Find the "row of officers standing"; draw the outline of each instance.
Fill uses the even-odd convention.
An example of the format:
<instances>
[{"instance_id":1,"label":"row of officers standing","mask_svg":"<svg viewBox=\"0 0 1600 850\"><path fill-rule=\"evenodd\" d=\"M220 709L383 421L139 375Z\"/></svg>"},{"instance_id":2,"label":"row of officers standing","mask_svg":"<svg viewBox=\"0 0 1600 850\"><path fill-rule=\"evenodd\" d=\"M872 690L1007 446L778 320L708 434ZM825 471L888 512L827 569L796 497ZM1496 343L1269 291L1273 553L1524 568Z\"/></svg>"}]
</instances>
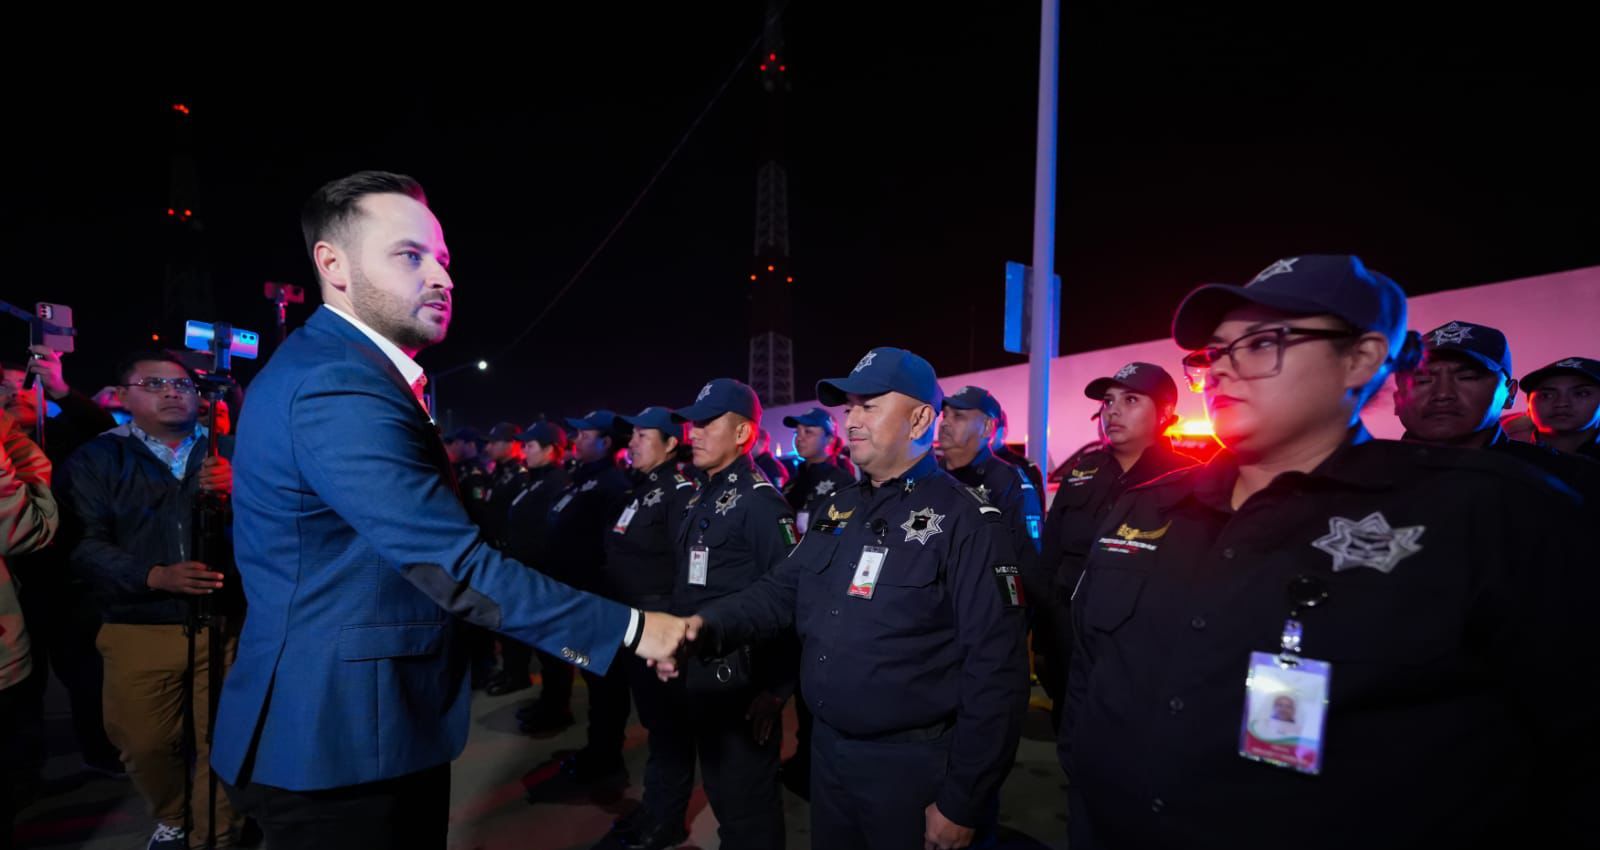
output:
<instances>
[{"instance_id":1,"label":"row of officers standing","mask_svg":"<svg viewBox=\"0 0 1600 850\"><path fill-rule=\"evenodd\" d=\"M1172 324L1189 388L1203 393L1222 451L1202 465L1176 451L1162 434L1175 420L1178 386L1162 366L1135 362L1086 386L1103 439L1063 463L1048 514L1037 472L995 456L1005 412L981 387L944 393L929 362L901 348L873 348L846 376L817 384L823 407L789 419L802 465L767 473L758 465L762 405L746 384L712 380L687 407L568 419L575 441L551 423L495 427L483 444L494 474L470 459L475 434L450 435L463 491L488 538L565 582L640 608L690 616L696 637L673 670L620 663L596 677L582 658L542 659L543 692L519 717L530 733L570 725L571 665L583 670L591 693L588 744L565 768L584 781L619 771L630 692L650 737L642 806L605 839L607 846L663 848L681 843L697 763L726 848L784 846L779 757L782 706L796 697L800 750L782 780L809 797L817 846L956 848L995 841L999 789L1013 763L1028 702L1030 628L1034 669L1054 708L1073 847L1514 847L1577 836L1580 801L1593 791L1590 685L1578 633L1597 584L1582 536L1600 495L1600 361L1570 357L1516 380L1506 337L1488 325L1456 320L1422 335L1408 331L1403 290L1350 255L1280 259L1245 286L1202 286L1182 302ZM1392 375L1404 441L1372 440L1359 416ZM1512 442L1498 423L1520 388L1528 393L1538 441ZM498 691L527 685L529 652L505 641ZM626 444L631 471L613 462Z\"/></svg>"}]
</instances>

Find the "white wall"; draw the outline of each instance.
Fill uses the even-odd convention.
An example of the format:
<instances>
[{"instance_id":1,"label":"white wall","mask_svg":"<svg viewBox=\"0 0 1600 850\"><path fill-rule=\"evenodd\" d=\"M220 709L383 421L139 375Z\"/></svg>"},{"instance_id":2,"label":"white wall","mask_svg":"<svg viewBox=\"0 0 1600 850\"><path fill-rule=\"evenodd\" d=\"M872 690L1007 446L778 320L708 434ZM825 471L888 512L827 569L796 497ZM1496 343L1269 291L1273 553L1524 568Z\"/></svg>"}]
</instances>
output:
<instances>
[{"instance_id":1,"label":"white wall","mask_svg":"<svg viewBox=\"0 0 1600 850\"><path fill-rule=\"evenodd\" d=\"M1568 356L1600 357L1600 270L1599 266L1560 273L1419 296L1409 300L1409 324L1421 332L1454 320L1485 324L1502 330L1510 341L1517 376ZM1183 353L1169 338L1055 358L1051 366L1050 454L1053 465L1097 436L1090 418L1096 406L1083 396L1083 389L1091 380L1113 374L1131 360L1150 362L1166 367L1180 386L1179 415L1189 419L1205 419L1201 396L1184 390L1180 359ZM941 384L948 393L966 384L987 388L1007 410L1012 428L1011 441L1026 439L1028 366L1021 364L998 369L946 376L941 372ZM1378 437L1398 437L1401 431L1387 389L1375 399L1364 418L1368 427ZM791 451L792 431L782 425L783 417L818 404L813 401L765 410L764 422L785 452ZM841 352L837 374L844 376L864 352ZM1518 410L1525 406L1526 395L1519 393Z\"/></svg>"}]
</instances>

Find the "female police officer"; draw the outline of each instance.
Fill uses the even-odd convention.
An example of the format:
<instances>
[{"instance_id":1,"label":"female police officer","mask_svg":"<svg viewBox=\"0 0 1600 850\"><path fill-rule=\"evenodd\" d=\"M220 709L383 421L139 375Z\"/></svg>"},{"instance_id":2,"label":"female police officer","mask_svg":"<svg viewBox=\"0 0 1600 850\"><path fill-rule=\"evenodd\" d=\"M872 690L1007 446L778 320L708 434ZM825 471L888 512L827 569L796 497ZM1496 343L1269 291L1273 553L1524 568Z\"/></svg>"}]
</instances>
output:
<instances>
[{"instance_id":1,"label":"female police officer","mask_svg":"<svg viewBox=\"0 0 1600 850\"><path fill-rule=\"evenodd\" d=\"M1211 461L1133 489L1110 514L1092 550L1073 608L1076 636L1063 731L1074 847L1537 847L1541 832L1576 835L1579 801L1593 793L1591 704L1575 696L1587 683L1561 648L1574 646L1592 575L1573 556L1575 507L1571 493L1530 467L1485 453L1370 439L1358 413L1392 369L1414 367L1419 344L1405 329L1405 297L1397 285L1348 256L1307 256L1277 261L1245 287L1209 285L1189 294L1174 318L1190 381L1202 389L1223 450Z\"/></svg>"}]
</instances>

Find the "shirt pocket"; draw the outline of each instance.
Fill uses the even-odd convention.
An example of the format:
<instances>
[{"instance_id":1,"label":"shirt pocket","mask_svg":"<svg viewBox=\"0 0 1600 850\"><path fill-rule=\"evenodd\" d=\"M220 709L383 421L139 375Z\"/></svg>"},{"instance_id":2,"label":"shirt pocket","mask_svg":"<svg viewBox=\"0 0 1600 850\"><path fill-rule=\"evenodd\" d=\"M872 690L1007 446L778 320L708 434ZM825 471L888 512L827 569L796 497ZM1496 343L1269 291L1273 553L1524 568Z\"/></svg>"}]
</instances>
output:
<instances>
[{"instance_id":1,"label":"shirt pocket","mask_svg":"<svg viewBox=\"0 0 1600 850\"><path fill-rule=\"evenodd\" d=\"M1086 577L1087 589L1079 591L1085 594L1078 602L1083 623L1090 629L1110 634L1127 623L1135 611L1147 578L1143 572L1116 568L1094 568Z\"/></svg>"}]
</instances>

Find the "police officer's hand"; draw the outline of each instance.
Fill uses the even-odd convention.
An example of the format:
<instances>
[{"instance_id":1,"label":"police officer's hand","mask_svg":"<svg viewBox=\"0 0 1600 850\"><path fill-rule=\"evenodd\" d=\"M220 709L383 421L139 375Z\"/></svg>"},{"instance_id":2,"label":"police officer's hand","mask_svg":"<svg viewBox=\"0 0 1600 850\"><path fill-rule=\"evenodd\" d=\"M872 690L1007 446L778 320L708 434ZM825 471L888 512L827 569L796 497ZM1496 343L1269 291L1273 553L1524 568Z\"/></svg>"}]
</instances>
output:
<instances>
[{"instance_id":1,"label":"police officer's hand","mask_svg":"<svg viewBox=\"0 0 1600 850\"><path fill-rule=\"evenodd\" d=\"M199 476L199 486L202 490L220 492L230 496L233 488L233 475L230 462L226 459L221 457L208 457L201 466Z\"/></svg>"},{"instance_id":2,"label":"police officer's hand","mask_svg":"<svg viewBox=\"0 0 1600 850\"><path fill-rule=\"evenodd\" d=\"M150 570L147 576L147 585L153 589L177 594L192 595L207 595L222 587L224 575L213 571L205 564L195 561L185 561L169 565L157 565Z\"/></svg>"},{"instance_id":3,"label":"police officer's hand","mask_svg":"<svg viewBox=\"0 0 1600 850\"><path fill-rule=\"evenodd\" d=\"M750 722L750 730L753 740L758 746L766 744L777 725L786 701L767 691L762 691L755 696L747 711L745 719Z\"/></svg>"},{"instance_id":4,"label":"police officer's hand","mask_svg":"<svg viewBox=\"0 0 1600 850\"><path fill-rule=\"evenodd\" d=\"M28 349L33 356L27 366L27 373L38 375L48 397L58 400L68 395L70 389L64 379L63 370L60 355L45 345L33 345Z\"/></svg>"},{"instance_id":5,"label":"police officer's hand","mask_svg":"<svg viewBox=\"0 0 1600 850\"><path fill-rule=\"evenodd\" d=\"M664 682L669 681L679 675L678 661L684 650L690 645L697 640L704 625L703 619L697 615L684 619L685 631L680 643L678 650L671 658L649 661L650 666L655 668L659 679Z\"/></svg>"},{"instance_id":6,"label":"police officer's hand","mask_svg":"<svg viewBox=\"0 0 1600 850\"><path fill-rule=\"evenodd\" d=\"M643 634L635 654L647 661L664 681L677 676L676 656L687 641L688 621L662 612L644 612L643 617Z\"/></svg>"},{"instance_id":7,"label":"police officer's hand","mask_svg":"<svg viewBox=\"0 0 1600 850\"><path fill-rule=\"evenodd\" d=\"M935 804L930 804L925 811L925 835L924 844L925 850L957 850L969 846L975 837L975 829L956 824L945 817Z\"/></svg>"}]
</instances>

